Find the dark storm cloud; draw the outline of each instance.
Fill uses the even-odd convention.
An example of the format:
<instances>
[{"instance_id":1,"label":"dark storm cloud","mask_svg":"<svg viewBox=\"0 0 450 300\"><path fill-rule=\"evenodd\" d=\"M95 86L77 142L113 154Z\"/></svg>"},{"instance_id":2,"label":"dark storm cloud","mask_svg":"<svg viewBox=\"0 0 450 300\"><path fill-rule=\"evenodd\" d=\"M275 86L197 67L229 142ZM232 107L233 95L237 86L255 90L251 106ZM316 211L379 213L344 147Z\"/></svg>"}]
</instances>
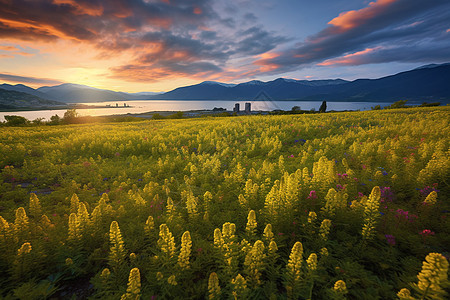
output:
<instances>
[{"instance_id":1,"label":"dark storm cloud","mask_svg":"<svg viewBox=\"0 0 450 300\"><path fill-rule=\"evenodd\" d=\"M438 55L435 59L450 60L450 54L445 54L441 49L450 47L450 36L447 31L450 14L450 2L442 0L429 1L413 0L380 0L370 3L368 7L355 11L344 12L329 22L329 27L308 38L304 41L272 58L258 60L255 64L277 66L269 72L276 73L290 71L314 64L326 65L330 66L335 64L360 64L395 61L400 62L411 62L426 61L433 57L431 53ZM351 59L358 57L357 62Z\"/></svg>"}]
</instances>

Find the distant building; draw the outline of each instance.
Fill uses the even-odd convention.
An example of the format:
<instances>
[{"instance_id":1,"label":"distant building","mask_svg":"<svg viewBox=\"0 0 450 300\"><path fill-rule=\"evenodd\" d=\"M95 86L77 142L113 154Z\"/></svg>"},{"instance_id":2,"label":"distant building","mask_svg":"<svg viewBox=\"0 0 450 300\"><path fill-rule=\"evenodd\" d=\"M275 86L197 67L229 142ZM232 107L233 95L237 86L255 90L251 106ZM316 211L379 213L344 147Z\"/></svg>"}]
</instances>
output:
<instances>
[{"instance_id":1,"label":"distant building","mask_svg":"<svg viewBox=\"0 0 450 300\"><path fill-rule=\"evenodd\" d=\"M251 103L245 103L245 112L246 114L250 114L251 112Z\"/></svg>"},{"instance_id":2,"label":"distant building","mask_svg":"<svg viewBox=\"0 0 450 300\"><path fill-rule=\"evenodd\" d=\"M240 104L238 103L236 103L234 108L233 111L235 113L239 113L240 109Z\"/></svg>"}]
</instances>

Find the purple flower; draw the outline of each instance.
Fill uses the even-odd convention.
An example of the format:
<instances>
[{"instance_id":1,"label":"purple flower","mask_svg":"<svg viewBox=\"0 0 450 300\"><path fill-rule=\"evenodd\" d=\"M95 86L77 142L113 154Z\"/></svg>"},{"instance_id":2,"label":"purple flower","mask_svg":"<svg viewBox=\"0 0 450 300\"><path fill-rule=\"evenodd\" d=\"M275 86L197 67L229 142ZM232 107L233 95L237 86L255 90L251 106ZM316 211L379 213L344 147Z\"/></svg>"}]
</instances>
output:
<instances>
[{"instance_id":1,"label":"purple flower","mask_svg":"<svg viewBox=\"0 0 450 300\"><path fill-rule=\"evenodd\" d=\"M385 236L386 240L389 245L394 246L396 244L395 237L392 235L386 234Z\"/></svg>"}]
</instances>

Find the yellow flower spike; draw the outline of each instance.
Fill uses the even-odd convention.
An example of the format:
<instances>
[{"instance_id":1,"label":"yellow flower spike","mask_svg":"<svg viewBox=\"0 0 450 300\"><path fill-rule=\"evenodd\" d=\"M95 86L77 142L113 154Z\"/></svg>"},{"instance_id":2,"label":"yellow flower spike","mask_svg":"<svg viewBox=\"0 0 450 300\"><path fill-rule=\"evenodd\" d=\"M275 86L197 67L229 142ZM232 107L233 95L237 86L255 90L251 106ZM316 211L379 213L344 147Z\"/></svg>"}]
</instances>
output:
<instances>
[{"instance_id":1,"label":"yellow flower spike","mask_svg":"<svg viewBox=\"0 0 450 300\"><path fill-rule=\"evenodd\" d=\"M210 300L215 299L219 299L219 297L221 293L221 289L220 289L218 277L216 273L214 272L212 272L209 277L208 282L208 297Z\"/></svg>"},{"instance_id":2,"label":"yellow flower spike","mask_svg":"<svg viewBox=\"0 0 450 300\"><path fill-rule=\"evenodd\" d=\"M140 290L141 286L140 273L138 268L134 268L130 271L127 290L126 294L122 295L121 300L136 300L140 298Z\"/></svg>"},{"instance_id":3,"label":"yellow flower spike","mask_svg":"<svg viewBox=\"0 0 450 300\"><path fill-rule=\"evenodd\" d=\"M348 293L346 285L344 281L343 280L339 280L334 284L333 291L339 294L344 295Z\"/></svg>"},{"instance_id":4,"label":"yellow flower spike","mask_svg":"<svg viewBox=\"0 0 450 300\"><path fill-rule=\"evenodd\" d=\"M292 277L293 281L295 282L299 281L300 277L301 267L303 259L303 246L301 242L296 242L293 247L290 254L289 259L287 266L287 271L290 277Z\"/></svg>"},{"instance_id":5,"label":"yellow flower spike","mask_svg":"<svg viewBox=\"0 0 450 300\"><path fill-rule=\"evenodd\" d=\"M217 248L222 249L224 245L224 242L222 234L220 229L218 228L217 227L214 231L214 246Z\"/></svg>"},{"instance_id":6,"label":"yellow flower spike","mask_svg":"<svg viewBox=\"0 0 450 300\"><path fill-rule=\"evenodd\" d=\"M272 231L272 226L271 224L267 224L264 230L263 236L266 241L269 242L273 240L274 236L273 232Z\"/></svg>"},{"instance_id":7,"label":"yellow flower spike","mask_svg":"<svg viewBox=\"0 0 450 300\"><path fill-rule=\"evenodd\" d=\"M172 258L175 254L176 247L175 245L174 238L169 230L168 226L165 224L161 224L160 227L158 245L165 254L170 258Z\"/></svg>"},{"instance_id":8,"label":"yellow flower spike","mask_svg":"<svg viewBox=\"0 0 450 300\"><path fill-rule=\"evenodd\" d=\"M249 280L254 287L255 287L261 284L260 278L264 265L264 261L265 257L264 250L265 249L263 241L257 240L254 244L251 250L247 254L244 262L245 270L248 275Z\"/></svg>"},{"instance_id":9,"label":"yellow flower spike","mask_svg":"<svg viewBox=\"0 0 450 300\"><path fill-rule=\"evenodd\" d=\"M74 213L77 213L79 204L80 202L78 197L77 194L73 194L70 201L70 211Z\"/></svg>"},{"instance_id":10,"label":"yellow flower spike","mask_svg":"<svg viewBox=\"0 0 450 300\"><path fill-rule=\"evenodd\" d=\"M16 210L15 215L15 221L14 223L16 238L20 238L18 239L24 238L28 235L29 225L29 220L23 207L20 207Z\"/></svg>"},{"instance_id":11,"label":"yellow flower spike","mask_svg":"<svg viewBox=\"0 0 450 300\"><path fill-rule=\"evenodd\" d=\"M317 255L314 253L312 253L308 258L306 262L307 262L307 264L308 270L312 272L316 270L317 268Z\"/></svg>"},{"instance_id":12,"label":"yellow flower spike","mask_svg":"<svg viewBox=\"0 0 450 300\"><path fill-rule=\"evenodd\" d=\"M365 240L372 238L374 235L376 220L379 216L379 209L381 194L380 188L376 185L372 190L372 191L369 197L365 203L364 212L364 224L362 230L362 235Z\"/></svg>"},{"instance_id":13,"label":"yellow flower spike","mask_svg":"<svg viewBox=\"0 0 450 300\"><path fill-rule=\"evenodd\" d=\"M322 257L327 257L329 254L328 249L324 247L322 249L321 247L320 254Z\"/></svg>"},{"instance_id":14,"label":"yellow flower spike","mask_svg":"<svg viewBox=\"0 0 450 300\"><path fill-rule=\"evenodd\" d=\"M1 215L0 217L0 246L6 245L5 244L7 239L10 238L13 228L12 224L10 225Z\"/></svg>"},{"instance_id":15,"label":"yellow flower spike","mask_svg":"<svg viewBox=\"0 0 450 300\"><path fill-rule=\"evenodd\" d=\"M176 276L174 275L170 275L172 276L169 276L167 281L168 281L169 284L174 286L177 285Z\"/></svg>"},{"instance_id":16,"label":"yellow flower spike","mask_svg":"<svg viewBox=\"0 0 450 300\"><path fill-rule=\"evenodd\" d=\"M131 261L135 261L137 257L135 253L130 253L129 257Z\"/></svg>"},{"instance_id":17,"label":"yellow flower spike","mask_svg":"<svg viewBox=\"0 0 450 300\"><path fill-rule=\"evenodd\" d=\"M239 194L238 199L239 204L244 208L246 208L248 204L248 202L246 198L241 194Z\"/></svg>"},{"instance_id":18,"label":"yellow flower spike","mask_svg":"<svg viewBox=\"0 0 450 300\"><path fill-rule=\"evenodd\" d=\"M254 210L251 210L248 215L248 220L246 226L246 232L250 235L254 235L256 232L257 224L256 219L256 215Z\"/></svg>"},{"instance_id":19,"label":"yellow flower spike","mask_svg":"<svg viewBox=\"0 0 450 300\"><path fill-rule=\"evenodd\" d=\"M189 231L187 231L183 233L181 240L181 248L180 253L178 259L178 265L183 269L187 269L190 267L189 264L189 260L191 252L192 244L191 237Z\"/></svg>"},{"instance_id":20,"label":"yellow flower spike","mask_svg":"<svg viewBox=\"0 0 450 300\"><path fill-rule=\"evenodd\" d=\"M47 215L45 215L45 214L41 216L41 218L40 222L43 227L46 228L54 227L54 226L51 222Z\"/></svg>"},{"instance_id":21,"label":"yellow flower spike","mask_svg":"<svg viewBox=\"0 0 450 300\"><path fill-rule=\"evenodd\" d=\"M197 214L198 210L197 206L198 198L194 196L191 190L189 190L187 196L186 202L186 206L188 213L190 216L194 216Z\"/></svg>"},{"instance_id":22,"label":"yellow flower spike","mask_svg":"<svg viewBox=\"0 0 450 300\"><path fill-rule=\"evenodd\" d=\"M278 248L277 245L275 241L271 241L269 244L269 248L268 246L269 251L268 251L270 255L272 255L276 253L277 250L278 252Z\"/></svg>"},{"instance_id":23,"label":"yellow flower spike","mask_svg":"<svg viewBox=\"0 0 450 300\"><path fill-rule=\"evenodd\" d=\"M244 299L245 298L247 293L248 293L247 284L247 282L244 277L240 274L239 274L233 279L232 279L231 283L233 287L233 289L232 294L235 300L242 299Z\"/></svg>"},{"instance_id":24,"label":"yellow flower spike","mask_svg":"<svg viewBox=\"0 0 450 300\"><path fill-rule=\"evenodd\" d=\"M78 206L77 218L77 222L78 220L80 230L83 232L87 229L88 229L91 223L91 221L85 203L81 202L80 202Z\"/></svg>"},{"instance_id":25,"label":"yellow flower spike","mask_svg":"<svg viewBox=\"0 0 450 300\"><path fill-rule=\"evenodd\" d=\"M109 269L107 268L105 268L101 273L100 277L104 280L108 280L109 278L111 273Z\"/></svg>"},{"instance_id":26,"label":"yellow flower spike","mask_svg":"<svg viewBox=\"0 0 450 300\"><path fill-rule=\"evenodd\" d=\"M156 277L158 281L161 281L164 277L162 273L161 272L157 272Z\"/></svg>"},{"instance_id":27,"label":"yellow flower spike","mask_svg":"<svg viewBox=\"0 0 450 300\"><path fill-rule=\"evenodd\" d=\"M397 293L397 297L401 300L413 300L416 299L412 297L409 289L405 288L403 288Z\"/></svg>"},{"instance_id":28,"label":"yellow flower spike","mask_svg":"<svg viewBox=\"0 0 450 300\"><path fill-rule=\"evenodd\" d=\"M316 220L317 219L317 215L314 211L310 211L308 215L308 223L313 224Z\"/></svg>"},{"instance_id":29,"label":"yellow flower spike","mask_svg":"<svg viewBox=\"0 0 450 300\"><path fill-rule=\"evenodd\" d=\"M449 263L443 255L439 253L429 253L426 257L423 263L422 270L417 276L419 280L417 286L423 293L422 298L425 298L426 295L444 295L445 291L443 290L442 285L448 284L448 275Z\"/></svg>"},{"instance_id":30,"label":"yellow flower spike","mask_svg":"<svg viewBox=\"0 0 450 300\"><path fill-rule=\"evenodd\" d=\"M22 256L30 253L32 249L32 247L30 243L28 242L26 242L22 244L21 248L18 249L18 253L17 254L18 256Z\"/></svg>"},{"instance_id":31,"label":"yellow flower spike","mask_svg":"<svg viewBox=\"0 0 450 300\"><path fill-rule=\"evenodd\" d=\"M424 203L431 205L435 205L437 202L437 192L435 191L433 191L429 194L428 195L424 201Z\"/></svg>"},{"instance_id":32,"label":"yellow flower spike","mask_svg":"<svg viewBox=\"0 0 450 300\"><path fill-rule=\"evenodd\" d=\"M319 236L323 239L321 240L327 241L328 239L328 235L330 231L331 224L331 220L327 219L324 219L321 224L320 228L319 229Z\"/></svg>"},{"instance_id":33,"label":"yellow flower spike","mask_svg":"<svg viewBox=\"0 0 450 300\"><path fill-rule=\"evenodd\" d=\"M211 192L207 191L204 194L203 199L203 203L205 212L209 212L211 201L212 203L212 196Z\"/></svg>"},{"instance_id":34,"label":"yellow flower spike","mask_svg":"<svg viewBox=\"0 0 450 300\"><path fill-rule=\"evenodd\" d=\"M35 193L31 193L30 195L30 199L29 206L30 215L36 218L41 215L42 210L41 207L40 202L36 194Z\"/></svg>"},{"instance_id":35,"label":"yellow flower spike","mask_svg":"<svg viewBox=\"0 0 450 300\"><path fill-rule=\"evenodd\" d=\"M82 236L80 230L80 228L77 215L75 213L71 213L69 217L68 226L68 239L72 241L76 241L80 240Z\"/></svg>"},{"instance_id":36,"label":"yellow flower spike","mask_svg":"<svg viewBox=\"0 0 450 300\"><path fill-rule=\"evenodd\" d=\"M73 265L73 260L70 258L66 258L65 262L66 266L70 266Z\"/></svg>"},{"instance_id":37,"label":"yellow flower spike","mask_svg":"<svg viewBox=\"0 0 450 300\"><path fill-rule=\"evenodd\" d=\"M145 234L146 232L147 236L151 236L154 229L155 224L154 223L154 218L151 216L149 216L146 221L144 228Z\"/></svg>"},{"instance_id":38,"label":"yellow flower spike","mask_svg":"<svg viewBox=\"0 0 450 300\"><path fill-rule=\"evenodd\" d=\"M110 266L115 270L124 262L126 254L122 237L119 226L116 220L111 222L110 229L110 253L108 258Z\"/></svg>"}]
</instances>

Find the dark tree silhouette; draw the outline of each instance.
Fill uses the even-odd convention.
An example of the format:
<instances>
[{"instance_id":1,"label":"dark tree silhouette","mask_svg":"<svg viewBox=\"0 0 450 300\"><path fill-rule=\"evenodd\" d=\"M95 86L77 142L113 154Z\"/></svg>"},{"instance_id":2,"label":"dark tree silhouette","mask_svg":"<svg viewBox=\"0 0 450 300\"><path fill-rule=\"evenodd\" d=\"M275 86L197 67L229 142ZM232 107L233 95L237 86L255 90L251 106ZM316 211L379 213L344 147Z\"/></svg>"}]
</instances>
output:
<instances>
[{"instance_id":1,"label":"dark tree silhouette","mask_svg":"<svg viewBox=\"0 0 450 300\"><path fill-rule=\"evenodd\" d=\"M325 112L327 107L326 102L327 101L323 101L319 109L319 113L323 113Z\"/></svg>"}]
</instances>

